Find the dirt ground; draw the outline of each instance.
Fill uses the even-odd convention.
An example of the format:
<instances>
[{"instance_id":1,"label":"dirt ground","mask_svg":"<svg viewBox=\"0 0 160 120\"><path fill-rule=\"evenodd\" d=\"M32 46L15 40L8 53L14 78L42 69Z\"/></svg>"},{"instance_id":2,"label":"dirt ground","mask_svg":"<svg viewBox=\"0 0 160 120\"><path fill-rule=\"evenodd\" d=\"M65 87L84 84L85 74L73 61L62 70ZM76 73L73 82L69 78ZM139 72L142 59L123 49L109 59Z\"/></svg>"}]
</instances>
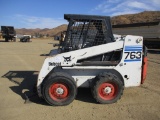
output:
<instances>
[{"instance_id":1,"label":"dirt ground","mask_svg":"<svg viewBox=\"0 0 160 120\"><path fill-rule=\"evenodd\" d=\"M32 89L37 79L37 75L42 65L45 58L51 49L53 49L53 40L34 40L30 43L12 42L0 42L0 120L52 120L50 119L59 120L91 120L101 120L105 119L116 120L156 120L160 119L160 50L149 50L149 55L148 53L149 61L148 74L145 82L141 87L126 88L122 97L117 103L101 105L96 103L92 97L89 89L79 89L78 94L76 98L70 105L58 107L50 106L43 100L34 95ZM25 101L25 94L31 96L30 101Z\"/></svg>"}]
</instances>

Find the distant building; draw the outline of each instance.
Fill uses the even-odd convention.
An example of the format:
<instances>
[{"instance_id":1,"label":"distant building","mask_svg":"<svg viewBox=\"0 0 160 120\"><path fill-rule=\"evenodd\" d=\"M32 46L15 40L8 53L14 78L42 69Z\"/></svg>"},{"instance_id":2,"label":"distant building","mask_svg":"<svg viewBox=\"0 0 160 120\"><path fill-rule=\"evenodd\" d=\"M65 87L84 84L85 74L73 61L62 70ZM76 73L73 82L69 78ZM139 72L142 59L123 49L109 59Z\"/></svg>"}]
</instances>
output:
<instances>
[{"instance_id":1,"label":"distant building","mask_svg":"<svg viewBox=\"0 0 160 120\"><path fill-rule=\"evenodd\" d=\"M144 40L144 44L148 47L156 48L160 48L160 22L150 22L146 23L140 23L128 24L114 25L112 26L113 32L114 34L125 35L132 35L143 36Z\"/></svg>"},{"instance_id":2,"label":"distant building","mask_svg":"<svg viewBox=\"0 0 160 120\"><path fill-rule=\"evenodd\" d=\"M126 35L136 35L143 36L145 38L160 38L160 22L150 22L146 23L140 23L128 24L114 25L112 26L113 30L114 35L115 34Z\"/></svg>"}]
</instances>

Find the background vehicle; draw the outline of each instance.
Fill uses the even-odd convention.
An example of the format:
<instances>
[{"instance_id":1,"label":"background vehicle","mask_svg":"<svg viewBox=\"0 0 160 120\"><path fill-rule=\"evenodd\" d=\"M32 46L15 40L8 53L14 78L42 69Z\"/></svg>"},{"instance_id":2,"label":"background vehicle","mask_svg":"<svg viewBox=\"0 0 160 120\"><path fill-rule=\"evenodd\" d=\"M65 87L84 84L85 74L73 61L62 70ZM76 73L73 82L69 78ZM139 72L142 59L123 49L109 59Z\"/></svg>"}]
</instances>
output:
<instances>
[{"instance_id":1,"label":"background vehicle","mask_svg":"<svg viewBox=\"0 0 160 120\"><path fill-rule=\"evenodd\" d=\"M24 36L20 38L20 42L30 42L30 36Z\"/></svg>"},{"instance_id":2,"label":"background vehicle","mask_svg":"<svg viewBox=\"0 0 160 120\"><path fill-rule=\"evenodd\" d=\"M1 26L1 30L3 38L5 38L5 41L8 42L10 40L15 42L16 40L16 36L15 38L16 34L16 31L15 31L13 26Z\"/></svg>"}]
</instances>

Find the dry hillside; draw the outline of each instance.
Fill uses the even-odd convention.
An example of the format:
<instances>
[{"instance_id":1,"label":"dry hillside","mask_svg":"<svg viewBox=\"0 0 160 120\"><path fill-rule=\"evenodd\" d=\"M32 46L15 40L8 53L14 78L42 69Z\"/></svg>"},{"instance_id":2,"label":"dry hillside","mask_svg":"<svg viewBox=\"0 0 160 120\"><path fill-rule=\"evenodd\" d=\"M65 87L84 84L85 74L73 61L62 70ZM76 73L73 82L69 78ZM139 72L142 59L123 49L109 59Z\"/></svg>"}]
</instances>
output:
<instances>
[{"instance_id":1,"label":"dry hillside","mask_svg":"<svg viewBox=\"0 0 160 120\"><path fill-rule=\"evenodd\" d=\"M123 24L139 23L150 22L160 21L160 11L146 11L136 14L132 14L124 15L116 16L112 17L111 22L112 20L112 25Z\"/></svg>"},{"instance_id":2,"label":"dry hillside","mask_svg":"<svg viewBox=\"0 0 160 120\"><path fill-rule=\"evenodd\" d=\"M36 28L38 29L26 29L24 28L20 29L16 29L16 33L19 34L29 34L33 35L38 34L47 35L47 34L51 36L53 36L61 31L66 30L67 29L67 25L63 24L65 25L61 25L55 28L49 29L48 28L42 29Z\"/></svg>"},{"instance_id":3,"label":"dry hillside","mask_svg":"<svg viewBox=\"0 0 160 120\"><path fill-rule=\"evenodd\" d=\"M149 22L160 21L160 11L146 11L136 14L131 14L123 15L115 16L111 18L112 24L112 25L123 24L139 23L145 22ZM16 29L17 34L29 34L33 35L37 34L46 35L48 34L49 36L53 36L67 29L67 25L64 24L52 29L44 28L46 29L38 29L40 28L34 29L26 29L24 28L20 29Z\"/></svg>"}]
</instances>

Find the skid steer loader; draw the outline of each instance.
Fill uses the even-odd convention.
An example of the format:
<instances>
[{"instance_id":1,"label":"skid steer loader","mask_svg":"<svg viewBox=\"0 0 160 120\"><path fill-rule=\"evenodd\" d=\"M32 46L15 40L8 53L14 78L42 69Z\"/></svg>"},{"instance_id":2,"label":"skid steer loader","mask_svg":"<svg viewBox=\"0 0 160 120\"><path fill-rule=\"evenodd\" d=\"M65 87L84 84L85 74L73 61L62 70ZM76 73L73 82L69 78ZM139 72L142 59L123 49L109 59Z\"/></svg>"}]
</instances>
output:
<instances>
[{"instance_id":1,"label":"skid steer loader","mask_svg":"<svg viewBox=\"0 0 160 120\"><path fill-rule=\"evenodd\" d=\"M104 104L108 104L116 102L121 96L123 92L124 87L138 86L143 83L146 77L147 64L147 60L146 47L143 46L143 37L139 36L134 36L130 35L119 37L115 39L112 33L112 29L110 21L110 17L106 16L82 15L69 14L65 14L64 18L69 21L68 27L66 32L64 41L61 41L57 49L55 49L50 52L50 56L47 57L44 62L38 77L37 84L37 90L39 97L43 98L51 105L58 105L58 106L70 104L76 97L78 87L87 87L91 88L92 94L95 99L98 103Z\"/></svg>"}]
</instances>

